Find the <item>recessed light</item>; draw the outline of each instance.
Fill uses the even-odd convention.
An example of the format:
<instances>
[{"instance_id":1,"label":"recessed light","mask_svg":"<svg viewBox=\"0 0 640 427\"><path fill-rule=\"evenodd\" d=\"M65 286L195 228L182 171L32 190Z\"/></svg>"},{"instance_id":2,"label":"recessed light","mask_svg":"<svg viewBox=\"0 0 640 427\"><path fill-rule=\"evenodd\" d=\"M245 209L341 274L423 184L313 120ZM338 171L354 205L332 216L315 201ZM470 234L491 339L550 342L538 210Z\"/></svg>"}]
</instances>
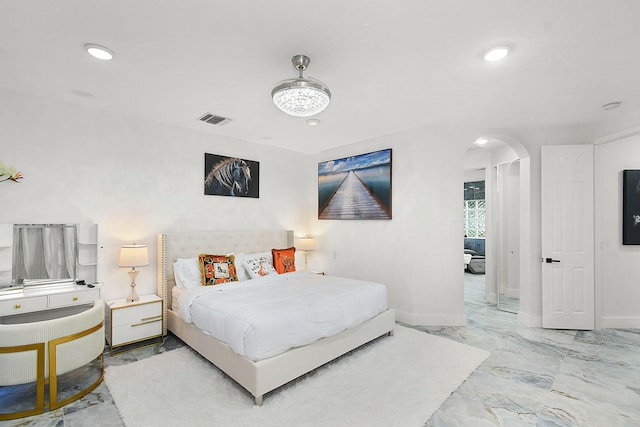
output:
<instances>
[{"instance_id":1,"label":"recessed light","mask_svg":"<svg viewBox=\"0 0 640 427\"><path fill-rule=\"evenodd\" d=\"M619 108L621 106L622 102L609 102L611 103L604 104L602 107L603 110L611 110Z\"/></svg>"},{"instance_id":2,"label":"recessed light","mask_svg":"<svg viewBox=\"0 0 640 427\"><path fill-rule=\"evenodd\" d=\"M320 124L320 120L316 119L307 119L306 122L309 126L316 126Z\"/></svg>"},{"instance_id":3,"label":"recessed light","mask_svg":"<svg viewBox=\"0 0 640 427\"><path fill-rule=\"evenodd\" d=\"M505 45L496 46L489 49L484 52L482 56L485 61L492 62L498 61L504 58L510 53L511 49L510 47Z\"/></svg>"},{"instance_id":4,"label":"recessed light","mask_svg":"<svg viewBox=\"0 0 640 427\"><path fill-rule=\"evenodd\" d=\"M94 57L98 59L105 60L111 60L114 56L114 52L107 48L96 44L85 44L84 46L88 53Z\"/></svg>"},{"instance_id":5,"label":"recessed light","mask_svg":"<svg viewBox=\"0 0 640 427\"><path fill-rule=\"evenodd\" d=\"M479 146L483 146L487 144L488 143L488 139L484 137L480 137L475 140L475 144Z\"/></svg>"}]
</instances>

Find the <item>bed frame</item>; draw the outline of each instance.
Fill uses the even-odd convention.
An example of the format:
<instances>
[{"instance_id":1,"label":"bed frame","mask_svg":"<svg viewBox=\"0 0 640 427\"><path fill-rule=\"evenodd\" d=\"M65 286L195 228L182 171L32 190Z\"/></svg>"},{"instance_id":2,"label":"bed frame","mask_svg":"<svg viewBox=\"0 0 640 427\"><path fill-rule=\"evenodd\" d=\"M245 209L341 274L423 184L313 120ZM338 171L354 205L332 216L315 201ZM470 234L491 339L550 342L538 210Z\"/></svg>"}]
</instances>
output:
<instances>
[{"instance_id":1,"label":"bed frame","mask_svg":"<svg viewBox=\"0 0 640 427\"><path fill-rule=\"evenodd\" d=\"M164 301L163 335L169 330L237 382L254 396L256 405L262 405L265 394L380 336L393 333L395 322L394 311L390 309L356 327L344 331L334 336L321 339L311 344L295 348L276 356L255 363L236 353L226 344L204 333L192 324L185 323L178 314L171 309L171 289L175 284L173 272L173 264L178 257L194 257L201 253L221 253L238 252L251 253L268 251L274 248L285 248L293 246L293 230L259 230L257 231L232 231L158 234L158 293Z\"/></svg>"}]
</instances>

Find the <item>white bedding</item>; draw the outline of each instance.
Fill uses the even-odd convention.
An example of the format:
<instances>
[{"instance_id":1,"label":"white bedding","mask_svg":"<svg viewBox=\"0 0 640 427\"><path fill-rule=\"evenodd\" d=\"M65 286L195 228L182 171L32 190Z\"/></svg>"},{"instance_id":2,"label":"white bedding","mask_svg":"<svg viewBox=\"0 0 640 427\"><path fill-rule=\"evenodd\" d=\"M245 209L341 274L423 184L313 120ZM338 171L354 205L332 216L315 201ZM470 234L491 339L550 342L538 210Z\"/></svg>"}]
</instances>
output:
<instances>
[{"instance_id":1,"label":"white bedding","mask_svg":"<svg viewBox=\"0 0 640 427\"><path fill-rule=\"evenodd\" d=\"M388 309L386 287L378 283L320 275L307 272L297 272L279 275L272 275L243 282L187 289L173 288L173 310L177 310L185 322L192 323L206 333L226 343L237 353L253 361L269 358L295 347L309 344L321 338L334 335L345 329L355 326Z\"/></svg>"}]
</instances>

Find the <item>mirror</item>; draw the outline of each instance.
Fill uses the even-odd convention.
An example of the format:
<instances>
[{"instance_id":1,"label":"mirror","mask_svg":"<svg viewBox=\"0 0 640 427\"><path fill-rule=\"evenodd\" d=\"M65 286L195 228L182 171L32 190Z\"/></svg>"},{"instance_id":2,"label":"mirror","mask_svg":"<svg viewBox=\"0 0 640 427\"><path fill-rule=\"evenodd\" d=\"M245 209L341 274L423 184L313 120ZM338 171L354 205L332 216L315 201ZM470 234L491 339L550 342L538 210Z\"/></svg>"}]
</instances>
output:
<instances>
[{"instance_id":1,"label":"mirror","mask_svg":"<svg viewBox=\"0 0 640 427\"><path fill-rule=\"evenodd\" d=\"M78 249L77 228L75 224L14 224L13 230L12 273L11 287L17 287L56 283L67 283L76 281L78 268Z\"/></svg>"},{"instance_id":2,"label":"mirror","mask_svg":"<svg viewBox=\"0 0 640 427\"><path fill-rule=\"evenodd\" d=\"M498 289L497 298L497 309L517 314L519 310L520 278L520 230L520 168L519 159L510 162L497 164L498 215L497 268Z\"/></svg>"}]
</instances>

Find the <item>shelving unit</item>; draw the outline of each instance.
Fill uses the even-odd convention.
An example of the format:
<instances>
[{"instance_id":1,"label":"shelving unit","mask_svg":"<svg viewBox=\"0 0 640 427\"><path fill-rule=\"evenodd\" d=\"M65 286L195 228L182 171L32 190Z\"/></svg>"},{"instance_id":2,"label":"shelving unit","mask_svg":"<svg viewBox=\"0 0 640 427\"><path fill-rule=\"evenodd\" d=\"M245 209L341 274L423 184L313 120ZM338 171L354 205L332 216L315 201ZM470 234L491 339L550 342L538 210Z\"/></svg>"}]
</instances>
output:
<instances>
[{"instance_id":1,"label":"shelving unit","mask_svg":"<svg viewBox=\"0 0 640 427\"><path fill-rule=\"evenodd\" d=\"M0 224L0 284L11 283L12 259L13 224Z\"/></svg>"},{"instance_id":2,"label":"shelving unit","mask_svg":"<svg viewBox=\"0 0 640 427\"><path fill-rule=\"evenodd\" d=\"M78 279L83 280L87 283L96 283L98 276L97 265L99 241L98 236L98 224L77 224L78 230Z\"/></svg>"}]
</instances>

